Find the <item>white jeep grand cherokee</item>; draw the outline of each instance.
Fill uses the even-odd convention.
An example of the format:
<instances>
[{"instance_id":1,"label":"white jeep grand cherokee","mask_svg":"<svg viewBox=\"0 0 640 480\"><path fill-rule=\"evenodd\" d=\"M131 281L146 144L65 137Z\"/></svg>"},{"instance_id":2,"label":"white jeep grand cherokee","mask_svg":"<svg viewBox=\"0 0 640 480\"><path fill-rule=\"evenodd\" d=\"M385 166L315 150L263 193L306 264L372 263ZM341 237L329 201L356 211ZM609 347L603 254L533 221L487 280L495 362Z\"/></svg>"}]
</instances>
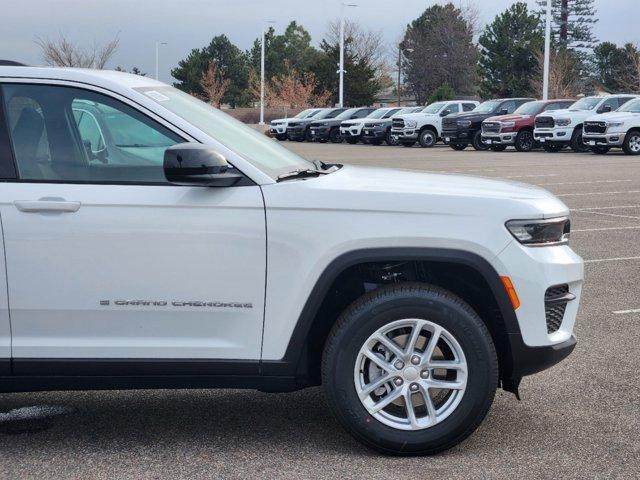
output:
<instances>
[{"instance_id":1,"label":"white jeep grand cherokee","mask_svg":"<svg viewBox=\"0 0 640 480\"><path fill-rule=\"evenodd\" d=\"M338 419L358 440L381 451L399 454L431 454L452 447L472 433L489 410L497 387L516 393L521 378L556 364L575 348L573 332L583 278L583 261L567 246L570 228L567 206L545 190L517 183L461 176L378 169L307 161L201 101L149 78L116 72L0 66L0 210L1 222L0 331L0 391L148 388L255 388L267 391L288 391L321 384Z\"/></svg>"}]
</instances>

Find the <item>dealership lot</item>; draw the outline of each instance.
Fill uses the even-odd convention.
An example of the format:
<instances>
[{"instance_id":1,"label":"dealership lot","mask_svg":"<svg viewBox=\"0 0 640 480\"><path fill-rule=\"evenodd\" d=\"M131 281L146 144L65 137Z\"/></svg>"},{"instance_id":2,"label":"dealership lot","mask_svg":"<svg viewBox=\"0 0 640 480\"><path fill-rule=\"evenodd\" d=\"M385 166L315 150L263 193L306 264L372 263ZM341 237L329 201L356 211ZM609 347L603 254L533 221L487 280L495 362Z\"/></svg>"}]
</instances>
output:
<instances>
[{"instance_id":1,"label":"dealership lot","mask_svg":"<svg viewBox=\"0 0 640 480\"><path fill-rule=\"evenodd\" d=\"M346 434L330 416L320 388L288 394L268 394L252 391L161 391L0 394L0 413L26 407L41 408L0 415L0 478L62 477L69 478L254 478L426 478L437 475L443 478L554 478L637 478L640 474L640 387L638 383L640 367L640 294L640 158L614 153L604 156L565 152L558 154L535 153L455 151L441 145L432 149L351 145L284 143L309 158L357 164L497 177L540 185L556 194L572 209L573 225L572 246L586 260L586 285L576 332L580 343L572 356L555 368L524 380L521 389L523 401L518 403L512 395L499 391L488 419L471 438L449 452L433 458L388 458L368 451Z\"/></svg>"}]
</instances>

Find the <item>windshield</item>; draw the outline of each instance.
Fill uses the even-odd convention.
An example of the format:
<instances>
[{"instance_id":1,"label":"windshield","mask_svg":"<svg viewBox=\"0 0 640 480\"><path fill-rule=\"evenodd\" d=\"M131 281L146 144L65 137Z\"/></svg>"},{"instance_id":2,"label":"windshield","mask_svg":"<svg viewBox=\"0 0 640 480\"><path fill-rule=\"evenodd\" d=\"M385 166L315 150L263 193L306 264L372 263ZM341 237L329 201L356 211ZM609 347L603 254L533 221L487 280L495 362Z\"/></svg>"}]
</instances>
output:
<instances>
[{"instance_id":1,"label":"windshield","mask_svg":"<svg viewBox=\"0 0 640 480\"><path fill-rule=\"evenodd\" d=\"M380 108L370 113L367 117L367 118L372 119L379 119L384 117L390 110L389 108Z\"/></svg>"},{"instance_id":2,"label":"windshield","mask_svg":"<svg viewBox=\"0 0 640 480\"><path fill-rule=\"evenodd\" d=\"M423 109L421 108L423 107L406 107L408 108L403 108L394 114L397 115L402 115L411 113L418 112Z\"/></svg>"},{"instance_id":3,"label":"windshield","mask_svg":"<svg viewBox=\"0 0 640 480\"><path fill-rule=\"evenodd\" d=\"M322 109L310 109L307 114L303 117L297 117L300 118L310 118L314 117L322 111Z\"/></svg>"},{"instance_id":4,"label":"windshield","mask_svg":"<svg viewBox=\"0 0 640 480\"><path fill-rule=\"evenodd\" d=\"M519 107L514 111L514 114L523 115L533 115L537 113L545 104L545 102L537 101L534 101L525 103Z\"/></svg>"},{"instance_id":5,"label":"windshield","mask_svg":"<svg viewBox=\"0 0 640 480\"><path fill-rule=\"evenodd\" d=\"M275 141L208 104L173 87L165 87L148 87L136 89L169 111L179 116L242 157L267 174L275 179L279 175L297 169L315 169L314 164L281 146Z\"/></svg>"},{"instance_id":6,"label":"windshield","mask_svg":"<svg viewBox=\"0 0 640 480\"><path fill-rule=\"evenodd\" d=\"M328 109L326 110L321 112L314 116L313 117L314 120L323 119L340 118L339 114L345 110L342 109Z\"/></svg>"},{"instance_id":7,"label":"windshield","mask_svg":"<svg viewBox=\"0 0 640 480\"><path fill-rule=\"evenodd\" d=\"M603 97L586 97L573 104L569 109L575 111L578 110L593 110L601 101Z\"/></svg>"},{"instance_id":8,"label":"windshield","mask_svg":"<svg viewBox=\"0 0 640 480\"><path fill-rule=\"evenodd\" d=\"M636 99L628 102L618 109L619 112L621 112L640 113L640 99Z\"/></svg>"},{"instance_id":9,"label":"windshield","mask_svg":"<svg viewBox=\"0 0 640 480\"><path fill-rule=\"evenodd\" d=\"M434 114L439 112L446 104L445 102L437 102L428 106L421 111L421 113Z\"/></svg>"},{"instance_id":10,"label":"windshield","mask_svg":"<svg viewBox=\"0 0 640 480\"><path fill-rule=\"evenodd\" d=\"M477 113L491 113L502 103L499 101L494 101L496 100L492 101L486 101L476 107L473 111Z\"/></svg>"},{"instance_id":11,"label":"windshield","mask_svg":"<svg viewBox=\"0 0 640 480\"><path fill-rule=\"evenodd\" d=\"M307 109L302 111L293 117L294 118L304 118L314 111L311 109Z\"/></svg>"},{"instance_id":12,"label":"windshield","mask_svg":"<svg viewBox=\"0 0 640 480\"><path fill-rule=\"evenodd\" d=\"M334 118L339 119L348 119L359 110L356 108L352 108L344 111Z\"/></svg>"}]
</instances>

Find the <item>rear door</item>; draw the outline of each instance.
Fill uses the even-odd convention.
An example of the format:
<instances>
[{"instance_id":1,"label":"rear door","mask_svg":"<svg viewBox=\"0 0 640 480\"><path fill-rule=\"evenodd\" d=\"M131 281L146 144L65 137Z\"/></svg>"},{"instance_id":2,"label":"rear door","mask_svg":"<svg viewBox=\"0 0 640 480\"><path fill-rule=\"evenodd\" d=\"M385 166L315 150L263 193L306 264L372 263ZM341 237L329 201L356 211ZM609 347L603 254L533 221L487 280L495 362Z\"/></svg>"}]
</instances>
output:
<instances>
[{"instance_id":1,"label":"rear door","mask_svg":"<svg viewBox=\"0 0 640 480\"><path fill-rule=\"evenodd\" d=\"M16 181L2 183L0 205L6 250L13 339L14 374L75 374L74 366L85 365L94 373L103 369L111 374L129 373L133 365L149 365L165 374L178 372L213 373L210 360L223 362L260 359L265 279L266 243L264 207L260 189L251 183L227 188L169 186L163 176L162 163L166 147L189 139L155 116L107 93L60 85L6 84L1 86L18 174ZM6 324L6 319L0 316L0 333Z\"/></svg>"},{"instance_id":2,"label":"rear door","mask_svg":"<svg viewBox=\"0 0 640 480\"><path fill-rule=\"evenodd\" d=\"M4 236L0 235L0 375L5 375L10 373L11 351L11 333L8 304L8 295L6 281L6 271L4 247ZM2 96L0 90L0 178L13 178L15 175L7 125L2 114ZM2 219L0 215L0 234L2 229Z\"/></svg>"}]
</instances>

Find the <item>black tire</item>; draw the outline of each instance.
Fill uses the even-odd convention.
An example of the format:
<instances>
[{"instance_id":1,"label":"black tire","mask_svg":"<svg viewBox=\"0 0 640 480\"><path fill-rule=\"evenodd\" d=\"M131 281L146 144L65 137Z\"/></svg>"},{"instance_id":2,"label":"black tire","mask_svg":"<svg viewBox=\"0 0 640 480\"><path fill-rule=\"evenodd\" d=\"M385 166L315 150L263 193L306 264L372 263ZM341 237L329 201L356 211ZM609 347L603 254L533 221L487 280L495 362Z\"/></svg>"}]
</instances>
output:
<instances>
[{"instance_id":1,"label":"black tire","mask_svg":"<svg viewBox=\"0 0 640 480\"><path fill-rule=\"evenodd\" d=\"M277 134L276 137L277 140L280 141L286 141L288 137L287 136L286 134Z\"/></svg>"},{"instance_id":2,"label":"black tire","mask_svg":"<svg viewBox=\"0 0 640 480\"><path fill-rule=\"evenodd\" d=\"M489 148L493 151L498 152L502 152L506 150L508 146L504 145L493 145Z\"/></svg>"},{"instance_id":3,"label":"black tire","mask_svg":"<svg viewBox=\"0 0 640 480\"><path fill-rule=\"evenodd\" d=\"M467 148L468 144L458 144L450 143L449 145L453 150L460 151L464 150Z\"/></svg>"},{"instance_id":4,"label":"black tire","mask_svg":"<svg viewBox=\"0 0 640 480\"><path fill-rule=\"evenodd\" d=\"M583 130L582 127L577 127L574 131L571 139L570 146L573 151L577 153L584 153L590 150L589 146L584 143L582 134Z\"/></svg>"},{"instance_id":5,"label":"black tire","mask_svg":"<svg viewBox=\"0 0 640 480\"><path fill-rule=\"evenodd\" d=\"M535 148L536 144L533 134L532 130L521 130L516 136L515 142L514 146L518 152L530 152Z\"/></svg>"},{"instance_id":6,"label":"black tire","mask_svg":"<svg viewBox=\"0 0 640 480\"><path fill-rule=\"evenodd\" d=\"M638 149L638 145L640 145L640 130L630 130L626 135L622 147L625 154L630 155L640 155L640 149Z\"/></svg>"},{"instance_id":7,"label":"black tire","mask_svg":"<svg viewBox=\"0 0 640 480\"><path fill-rule=\"evenodd\" d=\"M592 153L596 154L601 155L607 154L610 150L610 147L602 146L591 146L590 148L592 152Z\"/></svg>"},{"instance_id":8,"label":"black tire","mask_svg":"<svg viewBox=\"0 0 640 480\"><path fill-rule=\"evenodd\" d=\"M322 380L330 407L342 425L358 440L370 447L386 454L403 455L432 455L448 449L461 442L475 431L485 417L492 404L498 383L498 361L491 335L483 322L471 307L460 298L441 288L425 284L408 283L382 287L361 297L344 312L333 327L325 345L322 366ZM464 353L468 369L466 389L458 405L447 418L430 427L414 430L403 430L386 425L368 413L358 397L354 383L354 371L360 348L375 331L395 320L410 319L426 319L444 328L454 336Z\"/></svg>"},{"instance_id":9,"label":"black tire","mask_svg":"<svg viewBox=\"0 0 640 480\"><path fill-rule=\"evenodd\" d=\"M308 127L305 131L304 137L304 141L310 142L313 141L313 137L312 136L311 131Z\"/></svg>"},{"instance_id":10,"label":"black tire","mask_svg":"<svg viewBox=\"0 0 640 480\"><path fill-rule=\"evenodd\" d=\"M335 144L342 143L343 139L340 133L339 128L334 128L330 130L329 136L329 140L330 142Z\"/></svg>"},{"instance_id":11,"label":"black tire","mask_svg":"<svg viewBox=\"0 0 640 480\"><path fill-rule=\"evenodd\" d=\"M482 141L482 133L481 131L477 131L474 135L472 139L472 144L473 148L477 151L485 151L489 149L491 147Z\"/></svg>"},{"instance_id":12,"label":"black tire","mask_svg":"<svg viewBox=\"0 0 640 480\"><path fill-rule=\"evenodd\" d=\"M437 142L437 133L433 130L429 128L426 128L419 133L418 140L419 143L422 148L430 148L434 146Z\"/></svg>"},{"instance_id":13,"label":"black tire","mask_svg":"<svg viewBox=\"0 0 640 480\"><path fill-rule=\"evenodd\" d=\"M347 143L351 145L353 145L357 144L359 140L357 138L347 137L346 140Z\"/></svg>"},{"instance_id":14,"label":"black tire","mask_svg":"<svg viewBox=\"0 0 640 480\"><path fill-rule=\"evenodd\" d=\"M564 148L564 145L558 144L548 143L544 143L543 146L543 150L544 148L545 152L552 153L556 153L560 151Z\"/></svg>"},{"instance_id":15,"label":"black tire","mask_svg":"<svg viewBox=\"0 0 640 480\"><path fill-rule=\"evenodd\" d=\"M393 137L391 133L391 129L388 129L385 135L385 142L390 146L396 146L399 144L398 140Z\"/></svg>"},{"instance_id":16,"label":"black tire","mask_svg":"<svg viewBox=\"0 0 640 480\"><path fill-rule=\"evenodd\" d=\"M414 146L416 142L414 141L401 141L400 144L405 147L409 148Z\"/></svg>"}]
</instances>

